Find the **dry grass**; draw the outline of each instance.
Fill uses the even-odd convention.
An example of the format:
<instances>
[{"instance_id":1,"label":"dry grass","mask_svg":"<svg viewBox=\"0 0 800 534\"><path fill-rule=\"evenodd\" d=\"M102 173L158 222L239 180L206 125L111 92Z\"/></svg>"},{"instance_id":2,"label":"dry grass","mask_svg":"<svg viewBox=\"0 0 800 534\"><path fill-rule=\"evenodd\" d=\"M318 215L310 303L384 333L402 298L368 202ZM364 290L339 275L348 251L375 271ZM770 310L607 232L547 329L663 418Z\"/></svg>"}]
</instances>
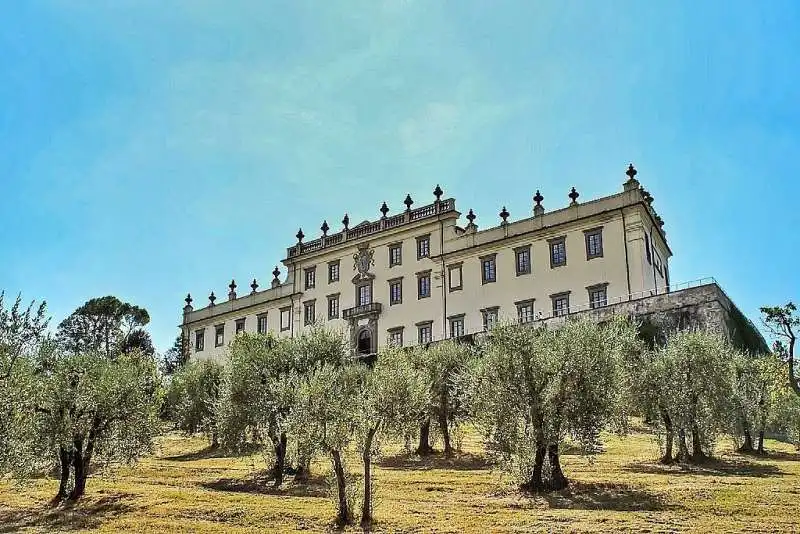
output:
<instances>
[{"instance_id":1,"label":"dry grass","mask_svg":"<svg viewBox=\"0 0 800 534\"><path fill-rule=\"evenodd\" d=\"M768 441L768 457L734 455L729 442L720 443L717 460L696 468L664 467L655 462L659 450L651 435L636 433L622 440L608 436L605 452L590 459L579 455L565 455L563 464L572 486L564 492L537 496L521 495L510 486L510 481L486 463L476 436L467 435L464 453L449 461L439 456L423 460L398 453L381 459L376 472L378 501L374 531L405 532L607 532L611 531L662 532L800 532L800 455L786 444ZM206 452L204 440L168 435L160 441L159 453L135 466L90 479L86 499L75 507L48 508L47 501L56 491L56 481L43 479L26 486L0 485L0 532L30 531L173 532L239 532L332 531L333 503L327 498L326 463L315 465L318 475L305 485L289 483L276 491L257 475L266 467L260 455L230 459Z\"/></svg>"}]
</instances>

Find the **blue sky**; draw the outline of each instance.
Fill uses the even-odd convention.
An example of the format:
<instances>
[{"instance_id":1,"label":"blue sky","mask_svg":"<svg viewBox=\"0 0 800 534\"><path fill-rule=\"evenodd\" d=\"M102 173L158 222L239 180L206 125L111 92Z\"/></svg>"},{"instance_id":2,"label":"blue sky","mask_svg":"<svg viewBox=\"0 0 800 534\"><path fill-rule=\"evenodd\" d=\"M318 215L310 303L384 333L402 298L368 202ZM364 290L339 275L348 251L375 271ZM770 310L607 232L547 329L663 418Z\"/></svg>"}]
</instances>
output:
<instances>
[{"instance_id":1,"label":"blue sky","mask_svg":"<svg viewBox=\"0 0 800 534\"><path fill-rule=\"evenodd\" d=\"M0 6L0 289L47 301L55 324L90 297L113 294L149 309L157 348L166 350L176 333L185 294L190 290L200 304L212 289L221 297L232 277L243 286L255 276L265 285L300 225L313 237L324 218L336 229L346 210L354 221L376 217L382 200L398 211L406 193L427 202L437 182L464 212L473 207L483 227L496 224L503 204L515 219L530 215L534 190L541 189L548 209L562 208L573 185L584 199L620 191L627 162L634 162L662 217L674 255L670 266L673 282L713 275L746 314L757 320L759 305L800 299L797 200L800 188L800 2L777 2L411 1L294 1L16 0Z\"/></svg>"}]
</instances>

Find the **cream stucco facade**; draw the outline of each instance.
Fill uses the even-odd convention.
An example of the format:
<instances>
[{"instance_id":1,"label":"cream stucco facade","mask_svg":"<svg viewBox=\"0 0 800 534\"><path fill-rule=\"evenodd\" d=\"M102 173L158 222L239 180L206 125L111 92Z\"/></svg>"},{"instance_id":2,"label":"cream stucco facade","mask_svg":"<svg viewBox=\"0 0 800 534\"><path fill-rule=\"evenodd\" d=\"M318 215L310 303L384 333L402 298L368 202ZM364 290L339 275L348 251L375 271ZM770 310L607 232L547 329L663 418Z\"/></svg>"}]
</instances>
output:
<instances>
[{"instance_id":1,"label":"cream stucco facade","mask_svg":"<svg viewBox=\"0 0 800 534\"><path fill-rule=\"evenodd\" d=\"M325 223L321 237L307 242L299 231L297 244L287 249L284 280L276 267L271 288L240 294L232 287L227 301L194 310L188 296L181 328L189 340L191 356L224 358L230 341L241 329L250 332L267 330L283 336L295 336L316 321L341 330L351 338L354 350L370 354L391 341L405 346L483 331L495 320L536 321L628 299L631 295L656 294L669 289L668 261L671 255L661 220L652 207L652 198L640 185L631 166L621 192L586 202L578 202L574 190L568 207L547 212L541 204L542 199L537 190L531 217L510 222L504 208L498 225L479 231L470 212L464 225L453 198L443 199L438 185L433 203L414 209L407 196L405 212L375 220L350 227L345 220L342 231L331 234Z\"/></svg>"}]
</instances>

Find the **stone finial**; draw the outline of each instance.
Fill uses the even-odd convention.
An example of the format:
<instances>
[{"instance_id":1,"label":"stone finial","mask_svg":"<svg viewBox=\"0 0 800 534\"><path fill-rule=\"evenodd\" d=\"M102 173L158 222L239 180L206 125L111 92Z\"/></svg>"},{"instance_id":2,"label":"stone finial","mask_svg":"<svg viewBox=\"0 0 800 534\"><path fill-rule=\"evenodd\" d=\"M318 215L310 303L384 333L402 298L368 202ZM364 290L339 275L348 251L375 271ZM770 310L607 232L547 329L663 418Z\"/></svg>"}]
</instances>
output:
<instances>
[{"instance_id":1,"label":"stone finial","mask_svg":"<svg viewBox=\"0 0 800 534\"><path fill-rule=\"evenodd\" d=\"M214 306L215 304L216 297L213 291L212 291L209 296L210 306Z\"/></svg>"},{"instance_id":2,"label":"stone finial","mask_svg":"<svg viewBox=\"0 0 800 534\"><path fill-rule=\"evenodd\" d=\"M194 310L191 304L193 300L190 294L187 294L186 298L185 299L186 304L184 307L184 313L190 312Z\"/></svg>"},{"instance_id":3,"label":"stone finial","mask_svg":"<svg viewBox=\"0 0 800 534\"><path fill-rule=\"evenodd\" d=\"M280 285L279 274L280 276L280 271L278 267L276 266L272 273L274 278L273 279L271 283L271 285L273 288L279 285Z\"/></svg>"},{"instance_id":4,"label":"stone finial","mask_svg":"<svg viewBox=\"0 0 800 534\"><path fill-rule=\"evenodd\" d=\"M302 228L300 228L297 233L296 236L296 237L298 240L298 244L302 244L302 241L305 236L302 230Z\"/></svg>"},{"instance_id":5,"label":"stone finial","mask_svg":"<svg viewBox=\"0 0 800 534\"><path fill-rule=\"evenodd\" d=\"M228 296L229 300L233 300L237 298L236 289L237 285L233 279L232 278L231 282L228 287L229 287L229 291Z\"/></svg>"},{"instance_id":6,"label":"stone finial","mask_svg":"<svg viewBox=\"0 0 800 534\"><path fill-rule=\"evenodd\" d=\"M443 195L443 191L440 187L438 183L435 188L433 192L433 193L436 198L436 201L440 201L441 196Z\"/></svg>"},{"instance_id":7,"label":"stone finial","mask_svg":"<svg viewBox=\"0 0 800 534\"><path fill-rule=\"evenodd\" d=\"M380 211L382 214L382 218L386 218L389 211L389 209L385 201L381 204Z\"/></svg>"},{"instance_id":8,"label":"stone finial","mask_svg":"<svg viewBox=\"0 0 800 534\"><path fill-rule=\"evenodd\" d=\"M534 216L539 216L544 214L544 208L540 203L545 199L537 188L536 195L532 198L535 202L533 213L534 211Z\"/></svg>"},{"instance_id":9,"label":"stone finial","mask_svg":"<svg viewBox=\"0 0 800 534\"><path fill-rule=\"evenodd\" d=\"M502 220L501 224L503 225L507 224L507 219L510 215L505 206L504 205L499 215Z\"/></svg>"},{"instance_id":10,"label":"stone finial","mask_svg":"<svg viewBox=\"0 0 800 534\"><path fill-rule=\"evenodd\" d=\"M469 222L469 225L473 225L476 218L476 216L473 211L474 210L470 209L466 217Z\"/></svg>"},{"instance_id":11,"label":"stone finial","mask_svg":"<svg viewBox=\"0 0 800 534\"><path fill-rule=\"evenodd\" d=\"M406 206L406 211L410 211L413 204L413 201L410 195L411 194L407 194L406 199L405 197L404 203Z\"/></svg>"},{"instance_id":12,"label":"stone finial","mask_svg":"<svg viewBox=\"0 0 800 534\"><path fill-rule=\"evenodd\" d=\"M328 232L330 228L326 220L324 220L320 228L323 233L323 237L326 237Z\"/></svg>"},{"instance_id":13,"label":"stone finial","mask_svg":"<svg viewBox=\"0 0 800 534\"><path fill-rule=\"evenodd\" d=\"M640 184L638 180L635 178L638 173L631 162L625 174L628 176L628 180L623 184L624 191L628 191L633 190L639 188Z\"/></svg>"},{"instance_id":14,"label":"stone finial","mask_svg":"<svg viewBox=\"0 0 800 534\"><path fill-rule=\"evenodd\" d=\"M342 222L344 229L346 232L349 228L349 217L347 213L345 213L344 218L343 216Z\"/></svg>"},{"instance_id":15,"label":"stone finial","mask_svg":"<svg viewBox=\"0 0 800 534\"><path fill-rule=\"evenodd\" d=\"M575 187L572 187L570 192L568 196L571 199L570 206L575 206L578 204L577 201L579 194L576 190Z\"/></svg>"},{"instance_id":16,"label":"stone finial","mask_svg":"<svg viewBox=\"0 0 800 534\"><path fill-rule=\"evenodd\" d=\"M255 277L250 285L250 286L252 290L252 293L256 293L259 286Z\"/></svg>"}]
</instances>

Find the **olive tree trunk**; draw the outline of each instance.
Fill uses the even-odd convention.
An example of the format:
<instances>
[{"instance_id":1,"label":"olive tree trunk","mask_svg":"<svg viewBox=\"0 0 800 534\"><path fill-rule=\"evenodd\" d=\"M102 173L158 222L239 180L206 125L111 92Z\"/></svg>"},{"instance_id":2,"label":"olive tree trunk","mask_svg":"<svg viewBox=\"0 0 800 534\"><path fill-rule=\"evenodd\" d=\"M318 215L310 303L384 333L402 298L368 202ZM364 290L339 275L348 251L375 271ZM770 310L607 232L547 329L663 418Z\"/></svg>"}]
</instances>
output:
<instances>
[{"instance_id":1,"label":"olive tree trunk","mask_svg":"<svg viewBox=\"0 0 800 534\"><path fill-rule=\"evenodd\" d=\"M665 440L665 451L660 461L664 464L670 464L674 462L673 453L674 431L671 419L667 411L663 409L660 410L666 433Z\"/></svg>"},{"instance_id":2,"label":"olive tree trunk","mask_svg":"<svg viewBox=\"0 0 800 534\"><path fill-rule=\"evenodd\" d=\"M275 459L272 472L275 487L280 487L283 481L285 461L287 445L287 437L285 433L281 433L280 436L272 436Z\"/></svg>"},{"instance_id":3,"label":"olive tree trunk","mask_svg":"<svg viewBox=\"0 0 800 534\"><path fill-rule=\"evenodd\" d=\"M362 456L364 468L364 478L363 485L364 493L362 507L361 522L362 526L369 524L372 520L372 503L371 498L372 494L371 479L371 450L374 437L378 429L378 425L369 429L364 444Z\"/></svg>"},{"instance_id":4,"label":"olive tree trunk","mask_svg":"<svg viewBox=\"0 0 800 534\"><path fill-rule=\"evenodd\" d=\"M434 451L430 445L430 423L431 425L430 417L427 417L422 423L420 427L420 431L419 442L416 454L421 455L427 455L432 453Z\"/></svg>"},{"instance_id":5,"label":"olive tree trunk","mask_svg":"<svg viewBox=\"0 0 800 534\"><path fill-rule=\"evenodd\" d=\"M337 517L337 521L341 526L349 522L351 514L347 500L346 489L346 481L344 469L341 458L340 450L330 449L330 452L337 485L338 504Z\"/></svg>"},{"instance_id":6,"label":"olive tree trunk","mask_svg":"<svg viewBox=\"0 0 800 534\"><path fill-rule=\"evenodd\" d=\"M444 454L448 456L452 455L452 450L448 422L448 411L449 399L446 389L445 387L440 396L440 404L438 412L439 427L442 434L444 445Z\"/></svg>"},{"instance_id":7,"label":"olive tree trunk","mask_svg":"<svg viewBox=\"0 0 800 534\"><path fill-rule=\"evenodd\" d=\"M559 445L557 443L549 445L548 449L548 457L551 469L551 474L550 487L554 490L560 490L566 488L568 485L568 481L564 475L560 465Z\"/></svg>"}]
</instances>

